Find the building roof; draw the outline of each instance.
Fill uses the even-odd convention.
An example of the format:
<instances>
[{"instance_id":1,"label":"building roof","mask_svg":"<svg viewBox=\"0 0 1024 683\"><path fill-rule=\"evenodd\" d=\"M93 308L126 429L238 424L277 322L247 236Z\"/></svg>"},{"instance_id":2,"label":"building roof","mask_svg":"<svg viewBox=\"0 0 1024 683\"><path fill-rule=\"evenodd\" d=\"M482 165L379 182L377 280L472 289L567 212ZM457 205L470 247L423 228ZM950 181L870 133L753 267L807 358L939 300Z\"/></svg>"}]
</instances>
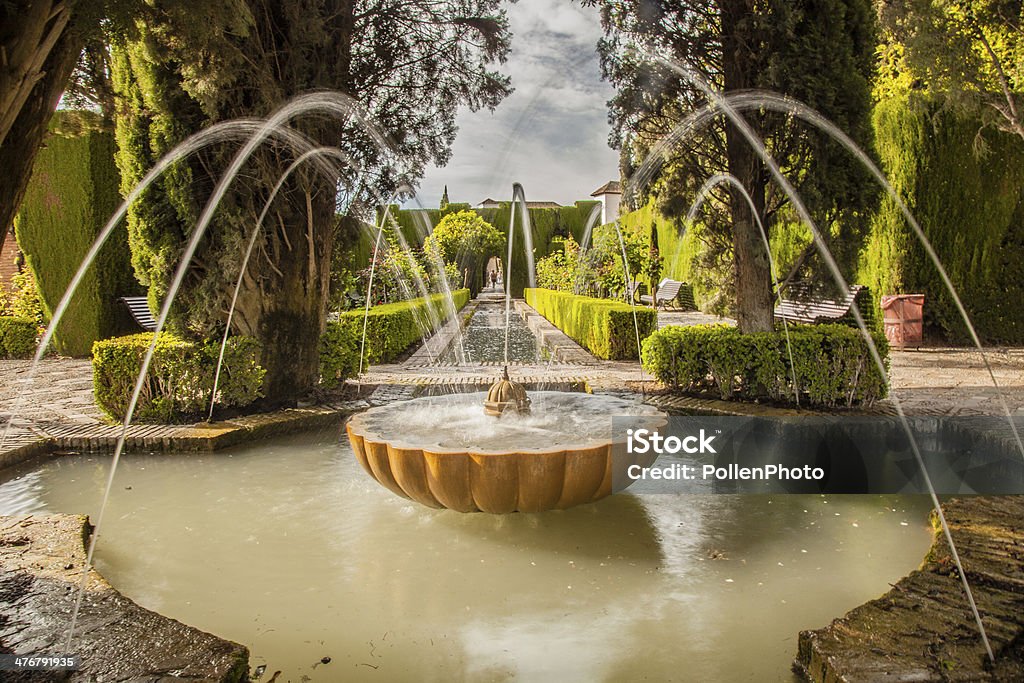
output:
<instances>
[{"instance_id":1,"label":"building roof","mask_svg":"<svg viewBox=\"0 0 1024 683\"><path fill-rule=\"evenodd\" d=\"M527 201L526 204L527 208L534 209L557 208L561 208L561 205L557 203L548 201ZM488 198L480 202L477 206L492 205L499 205L503 203L511 203L509 202L504 202L492 199L488 197Z\"/></svg>"},{"instance_id":2,"label":"building roof","mask_svg":"<svg viewBox=\"0 0 1024 683\"><path fill-rule=\"evenodd\" d=\"M597 197L606 194L621 194L620 182L614 180L607 183L593 192L591 196Z\"/></svg>"}]
</instances>

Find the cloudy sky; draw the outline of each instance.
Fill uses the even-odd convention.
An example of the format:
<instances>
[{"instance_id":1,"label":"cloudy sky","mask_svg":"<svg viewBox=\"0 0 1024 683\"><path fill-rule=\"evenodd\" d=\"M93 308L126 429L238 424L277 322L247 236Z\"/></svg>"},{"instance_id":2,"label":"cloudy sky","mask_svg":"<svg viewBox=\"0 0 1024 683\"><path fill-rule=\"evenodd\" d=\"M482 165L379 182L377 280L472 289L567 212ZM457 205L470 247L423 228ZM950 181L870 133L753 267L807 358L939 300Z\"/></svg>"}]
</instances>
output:
<instances>
[{"instance_id":1,"label":"cloudy sky","mask_svg":"<svg viewBox=\"0 0 1024 683\"><path fill-rule=\"evenodd\" d=\"M510 58L499 70L511 76L515 92L501 103L494 112L462 110L457 118L458 130L451 161L443 168L429 167L416 198L425 207L438 206L444 185L448 185L450 201L476 204L488 197L510 201L512 182L522 183L529 201L553 201L567 206L580 199L588 199L591 192L610 180L618 179L617 153L607 146L608 127L605 102L613 95L610 86L601 80L595 45L602 32L597 11L567 0L522 0L506 6L513 35Z\"/></svg>"}]
</instances>

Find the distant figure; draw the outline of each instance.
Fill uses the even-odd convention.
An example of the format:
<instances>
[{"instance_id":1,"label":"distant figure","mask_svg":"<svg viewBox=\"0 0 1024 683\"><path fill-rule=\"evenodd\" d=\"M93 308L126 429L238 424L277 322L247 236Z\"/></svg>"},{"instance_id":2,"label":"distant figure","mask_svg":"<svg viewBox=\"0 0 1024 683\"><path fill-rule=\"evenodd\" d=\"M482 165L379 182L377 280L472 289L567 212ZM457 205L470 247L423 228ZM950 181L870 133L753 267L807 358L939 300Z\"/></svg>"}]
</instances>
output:
<instances>
[{"instance_id":1,"label":"distant figure","mask_svg":"<svg viewBox=\"0 0 1024 683\"><path fill-rule=\"evenodd\" d=\"M497 282L497 270L490 270L490 280L492 289L496 288Z\"/></svg>"}]
</instances>

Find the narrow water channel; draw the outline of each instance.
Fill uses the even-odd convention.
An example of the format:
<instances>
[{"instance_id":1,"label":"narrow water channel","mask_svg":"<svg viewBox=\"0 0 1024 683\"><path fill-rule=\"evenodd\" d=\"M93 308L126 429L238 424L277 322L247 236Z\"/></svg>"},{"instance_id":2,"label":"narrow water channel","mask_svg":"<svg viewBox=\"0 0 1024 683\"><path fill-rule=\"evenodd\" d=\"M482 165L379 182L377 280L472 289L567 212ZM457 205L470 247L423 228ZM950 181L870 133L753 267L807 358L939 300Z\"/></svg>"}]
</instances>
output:
<instances>
[{"instance_id":1,"label":"narrow water channel","mask_svg":"<svg viewBox=\"0 0 1024 683\"><path fill-rule=\"evenodd\" d=\"M504 355L506 316L504 302L492 301L481 301L463 332L463 345L468 363L499 363L504 361ZM513 310L509 317L509 363L532 363L540 359L537 340L518 313ZM446 365L458 363L455 348L450 348L441 357L439 362Z\"/></svg>"}]
</instances>

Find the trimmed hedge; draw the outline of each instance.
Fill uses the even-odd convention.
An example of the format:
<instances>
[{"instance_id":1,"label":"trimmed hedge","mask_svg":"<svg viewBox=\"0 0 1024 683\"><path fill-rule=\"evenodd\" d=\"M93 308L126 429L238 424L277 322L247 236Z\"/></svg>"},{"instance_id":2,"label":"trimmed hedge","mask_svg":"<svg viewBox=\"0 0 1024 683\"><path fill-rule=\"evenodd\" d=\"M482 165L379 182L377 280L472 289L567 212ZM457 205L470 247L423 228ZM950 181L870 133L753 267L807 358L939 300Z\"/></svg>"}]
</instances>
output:
<instances>
[{"instance_id":1,"label":"trimmed hedge","mask_svg":"<svg viewBox=\"0 0 1024 683\"><path fill-rule=\"evenodd\" d=\"M339 386L349 377L355 376L359 369L359 356L361 337L361 329L349 317L341 320L328 322L320 343L320 370L321 384L327 388L334 388ZM367 327L369 336L369 325Z\"/></svg>"},{"instance_id":2,"label":"trimmed hedge","mask_svg":"<svg viewBox=\"0 0 1024 683\"><path fill-rule=\"evenodd\" d=\"M646 340L643 346L643 366L662 382L676 389L696 392L715 391L724 399L792 401L794 396L792 367L785 334L781 332L742 334L736 328L719 325L699 325L690 327L670 326L657 331ZM801 396L801 404L830 407L860 404L868 405L886 396L888 388L885 379L880 375L861 331L843 325L790 325L788 331L797 383ZM872 337L888 370L888 347L884 335L872 332Z\"/></svg>"},{"instance_id":3,"label":"trimmed hedge","mask_svg":"<svg viewBox=\"0 0 1024 683\"><path fill-rule=\"evenodd\" d=\"M336 386L359 370L359 349L362 337L364 313L366 316L366 361L373 364L386 363L394 360L434 328L430 315L431 310L436 314L438 323L444 323L450 312L444 304L445 294L435 294L428 297L374 306L367 313L363 310L352 310L341 313L338 320L328 322L321 340L320 360L321 368L321 383L328 387ZM456 311L462 308L469 302L470 292L467 288L451 292Z\"/></svg>"},{"instance_id":4,"label":"trimmed hedge","mask_svg":"<svg viewBox=\"0 0 1024 683\"><path fill-rule=\"evenodd\" d=\"M1019 137L993 129L937 100L916 93L882 100L874 112L875 141L883 171L921 225L954 284L984 344L1019 344L1024 342L1024 309L1019 305L1024 295L1024 148ZM968 342L970 337L956 307L929 258L911 232L895 202L884 196L862 251L856 281L868 284L877 294L925 293L925 324L952 342Z\"/></svg>"},{"instance_id":5,"label":"trimmed hedge","mask_svg":"<svg viewBox=\"0 0 1024 683\"><path fill-rule=\"evenodd\" d=\"M35 322L29 319L7 316L0 316L0 358L28 358L32 356L36 349L37 328Z\"/></svg>"},{"instance_id":6,"label":"trimmed hedge","mask_svg":"<svg viewBox=\"0 0 1024 683\"><path fill-rule=\"evenodd\" d=\"M63 110L56 113L51 122L51 131L34 164L32 177L15 223L17 240L36 282L45 317L49 319L95 238L122 201L118 191L120 180L114 161L115 144L112 133L86 127L75 130L71 123L98 124L98 115L92 112ZM116 298L141 292L132 271L126 226L121 222L99 253L93 267L88 270L55 333L53 343L57 353L87 358L94 341L131 331L135 326Z\"/></svg>"},{"instance_id":7,"label":"trimmed hedge","mask_svg":"<svg viewBox=\"0 0 1024 683\"><path fill-rule=\"evenodd\" d=\"M642 307L632 307L622 302L592 298L554 290L526 288L524 292L526 302L567 335L582 345L597 357L604 359L636 359L638 355L636 333L638 325L641 343L657 329L657 316L654 310ZM634 324L634 311L637 315Z\"/></svg>"},{"instance_id":8,"label":"trimmed hedge","mask_svg":"<svg viewBox=\"0 0 1024 683\"><path fill-rule=\"evenodd\" d=\"M162 333L156 346L145 384L133 417L135 423L184 423L206 415L208 409L221 341L199 342L186 341L169 333ZM149 332L99 341L93 345L93 378L96 403L112 418L123 422L146 353L154 334ZM228 338L218 389L217 405L221 407L239 407L249 405L262 395L261 388L265 371L257 362L258 345L255 339L241 335Z\"/></svg>"}]
</instances>

